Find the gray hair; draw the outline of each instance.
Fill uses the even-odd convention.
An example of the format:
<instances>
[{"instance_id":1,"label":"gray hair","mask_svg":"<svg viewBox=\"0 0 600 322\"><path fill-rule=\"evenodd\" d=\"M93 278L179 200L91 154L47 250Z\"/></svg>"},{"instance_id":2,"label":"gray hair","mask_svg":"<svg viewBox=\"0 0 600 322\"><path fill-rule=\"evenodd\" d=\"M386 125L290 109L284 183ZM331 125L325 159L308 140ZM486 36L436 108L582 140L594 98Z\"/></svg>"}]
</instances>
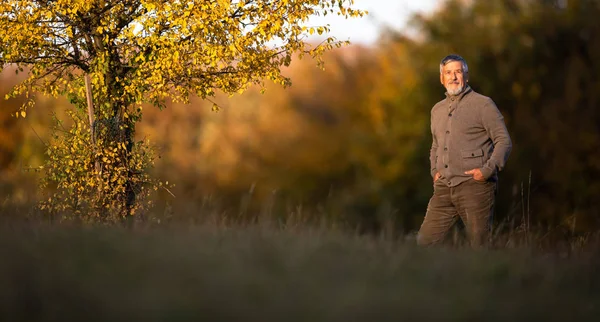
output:
<instances>
[{"instance_id":1,"label":"gray hair","mask_svg":"<svg viewBox=\"0 0 600 322\"><path fill-rule=\"evenodd\" d=\"M443 58L440 64L440 74L441 74L445 65L451 62L458 61L462 63L463 72L468 73L468 66L466 60L460 56L455 54L451 54Z\"/></svg>"}]
</instances>

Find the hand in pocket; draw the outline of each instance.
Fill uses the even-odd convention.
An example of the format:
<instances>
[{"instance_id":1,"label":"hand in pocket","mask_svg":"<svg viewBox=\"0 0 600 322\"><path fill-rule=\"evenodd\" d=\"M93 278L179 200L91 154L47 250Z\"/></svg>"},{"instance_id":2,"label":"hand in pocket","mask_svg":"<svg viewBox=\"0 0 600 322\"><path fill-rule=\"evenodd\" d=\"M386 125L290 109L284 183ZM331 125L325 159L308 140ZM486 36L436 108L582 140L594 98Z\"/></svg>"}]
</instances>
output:
<instances>
[{"instance_id":1,"label":"hand in pocket","mask_svg":"<svg viewBox=\"0 0 600 322\"><path fill-rule=\"evenodd\" d=\"M486 181L486 179L483 175L481 171L481 169L471 169L473 170L466 171L465 174L470 174L473 176L474 180L484 182Z\"/></svg>"}]
</instances>

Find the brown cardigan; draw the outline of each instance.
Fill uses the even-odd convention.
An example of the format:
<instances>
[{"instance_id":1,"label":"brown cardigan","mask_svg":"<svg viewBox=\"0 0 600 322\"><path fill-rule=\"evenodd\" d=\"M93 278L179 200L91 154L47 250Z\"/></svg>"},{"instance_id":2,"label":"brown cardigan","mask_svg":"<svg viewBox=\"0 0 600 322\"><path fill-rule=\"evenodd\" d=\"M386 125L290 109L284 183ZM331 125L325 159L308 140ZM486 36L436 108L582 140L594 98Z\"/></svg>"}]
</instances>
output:
<instances>
[{"instance_id":1,"label":"brown cardigan","mask_svg":"<svg viewBox=\"0 0 600 322\"><path fill-rule=\"evenodd\" d=\"M498 181L497 172L503 170L512 148L512 143L504 122L504 119L492 99L477 93L467 86L466 90L455 96L446 94L446 98L435 105L431 111L431 128L433 140L430 152L430 167L432 177L440 171L442 181L449 186L455 186L470 179L472 175L464 174L465 171L480 168L484 177L488 180Z\"/></svg>"}]
</instances>

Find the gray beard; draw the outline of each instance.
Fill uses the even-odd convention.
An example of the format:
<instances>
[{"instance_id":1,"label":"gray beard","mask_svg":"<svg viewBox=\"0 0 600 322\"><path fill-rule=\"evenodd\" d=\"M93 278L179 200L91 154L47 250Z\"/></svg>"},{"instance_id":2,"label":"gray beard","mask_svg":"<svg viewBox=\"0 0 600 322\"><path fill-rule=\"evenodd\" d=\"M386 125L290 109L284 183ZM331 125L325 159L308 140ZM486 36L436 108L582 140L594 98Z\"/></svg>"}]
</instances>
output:
<instances>
[{"instance_id":1,"label":"gray beard","mask_svg":"<svg viewBox=\"0 0 600 322\"><path fill-rule=\"evenodd\" d=\"M447 89L447 93L450 95L454 96L459 94L464 90L464 86L460 86L462 87L456 88L455 90L451 90L447 88L445 89Z\"/></svg>"}]
</instances>

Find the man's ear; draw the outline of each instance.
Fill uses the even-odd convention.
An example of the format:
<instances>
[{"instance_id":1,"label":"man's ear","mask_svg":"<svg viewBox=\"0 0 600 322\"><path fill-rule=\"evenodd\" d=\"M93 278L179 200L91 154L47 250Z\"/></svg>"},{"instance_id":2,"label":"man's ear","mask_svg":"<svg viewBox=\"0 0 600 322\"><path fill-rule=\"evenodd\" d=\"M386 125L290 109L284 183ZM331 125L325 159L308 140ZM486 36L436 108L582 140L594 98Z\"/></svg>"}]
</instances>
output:
<instances>
[{"instance_id":1,"label":"man's ear","mask_svg":"<svg viewBox=\"0 0 600 322\"><path fill-rule=\"evenodd\" d=\"M440 73L440 82L443 86L444 84L443 75L444 74Z\"/></svg>"}]
</instances>

